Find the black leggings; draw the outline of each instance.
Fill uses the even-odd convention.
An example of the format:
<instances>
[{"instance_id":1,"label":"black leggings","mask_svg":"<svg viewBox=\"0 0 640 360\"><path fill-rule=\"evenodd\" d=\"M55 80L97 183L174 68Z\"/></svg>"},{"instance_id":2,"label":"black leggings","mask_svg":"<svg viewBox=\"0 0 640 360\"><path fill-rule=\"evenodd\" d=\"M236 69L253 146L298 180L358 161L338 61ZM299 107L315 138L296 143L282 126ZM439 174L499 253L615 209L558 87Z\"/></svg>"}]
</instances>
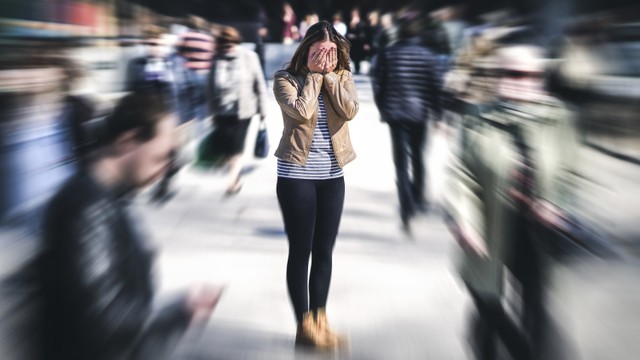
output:
<instances>
[{"instance_id":1,"label":"black leggings","mask_svg":"<svg viewBox=\"0 0 640 360\"><path fill-rule=\"evenodd\" d=\"M298 323L302 320L303 314L310 310L315 310L326 306L332 271L332 254L338 230L343 208L345 188L344 177L334 179L324 180L309 180L282 178L278 178L277 187L277 194L289 243L289 253L287 267L287 283L290 296ZM309 275L309 259L311 253L312 261L311 270Z\"/></svg>"}]
</instances>

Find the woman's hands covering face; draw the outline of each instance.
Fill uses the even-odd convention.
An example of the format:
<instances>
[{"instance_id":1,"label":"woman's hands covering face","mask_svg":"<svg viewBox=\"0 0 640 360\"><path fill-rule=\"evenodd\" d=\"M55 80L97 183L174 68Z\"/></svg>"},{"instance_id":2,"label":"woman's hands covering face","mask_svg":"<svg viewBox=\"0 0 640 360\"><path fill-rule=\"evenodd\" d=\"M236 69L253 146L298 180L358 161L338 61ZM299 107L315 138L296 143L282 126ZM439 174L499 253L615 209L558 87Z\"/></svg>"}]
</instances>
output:
<instances>
[{"instance_id":1,"label":"woman's hands covering face","mask_svg":"<svg viewBox=\"0 0 640 360\"><path fill-rule=\"evenodd\" d=\"M310 71L314 73L318 73L325 74L331 72L336 69L337 63L337 52L336 48L319 48L311 53L308 59L307 65Z\"/></svg>"}]
</instances>

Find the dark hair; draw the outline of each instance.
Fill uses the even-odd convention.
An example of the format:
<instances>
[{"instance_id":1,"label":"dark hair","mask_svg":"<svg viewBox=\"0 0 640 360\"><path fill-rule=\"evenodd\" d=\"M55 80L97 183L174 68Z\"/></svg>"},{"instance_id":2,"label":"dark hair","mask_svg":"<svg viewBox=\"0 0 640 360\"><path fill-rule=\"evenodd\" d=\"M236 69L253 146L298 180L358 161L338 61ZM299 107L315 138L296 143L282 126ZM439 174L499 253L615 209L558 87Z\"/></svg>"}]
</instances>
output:
<instances>
[{"instance_id":1,"label":"dark hair","mask_svg":"<svg viewBox=\"0 0 640 360\"><path fill-rule=\"evenodd\" d=\"M146 91L144 92L138 92L127 95L120 100L111 114L104 119L102 145L112 144L118 137L127 132L133 130L138 130L137 139L143 142L149 141L155 137L157 124L167 116L173 113L165 96L159 93Z\"/></svg>"},{"instance_id":2,"label":"dark hair","mask_svg":"<svg viewBox=\"0 0 640 360\"><path fill-rule=\"evenodd\" d=\"M405 8L400 11L398 15L396 20L398 25L398 38L404 39L422 35L424 28L423 24L425 20L419 10L411 8Z\"/></svg>"},{"instance_id":3,"label":"dark hair","mask_svg":"<svg viewBox=\"0 0 640 360\"><path fill-rule=\"evenodd\" d=\"M241 35L239 31L235 28L230 26L224 26L216 37L217 45L221 46L229 44L241 44L243 40Z\"/></svg>"},{"instance_id":4,"label":"dark hair","mask_svg":"<svg viewBox=\"0 0 640 360\"><path fill-rule=\"evenodd\" d=\"M314 43L328 40L336 44L337 48L337 65L335 70L346 70L350 71L350 56L349 56L351 45L349 41L343 36L337 32L332 24L326 21L321 21L311 26L308 30L304 38L297 49L286 69L289 73L299 74L308 69L307 66L307 61L309 50Z\"/></svg>"}]
</instances>

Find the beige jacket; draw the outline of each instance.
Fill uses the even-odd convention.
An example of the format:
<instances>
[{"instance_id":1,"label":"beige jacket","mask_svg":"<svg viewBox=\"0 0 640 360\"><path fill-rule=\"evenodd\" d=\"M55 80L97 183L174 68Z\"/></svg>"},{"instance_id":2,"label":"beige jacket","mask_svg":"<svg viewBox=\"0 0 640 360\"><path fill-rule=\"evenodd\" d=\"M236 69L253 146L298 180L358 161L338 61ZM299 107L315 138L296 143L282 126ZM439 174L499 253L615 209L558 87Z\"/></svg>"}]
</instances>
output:
<instances>
[{"instance_id":1,"label":"beige jacket","mask_svg":"<svg viewBox=\"0 0 640 360\"><path fill-rule=\"evenodd\" d=\"M359 103L354 82L351 72L343 70L326 74L309 73L296 76L282 69L274 74L273 90L277 101L282 111L284 124L283 134L275 154L280 159L300 165L305 165L308 157L316 126L319 107L318 102L318 97L321 91L325 100L325 104L328 126L336 159L341 167L355 159L356 155L350 140L347 122L355 117L359 109Z\"/></svg>"}]
</instances>

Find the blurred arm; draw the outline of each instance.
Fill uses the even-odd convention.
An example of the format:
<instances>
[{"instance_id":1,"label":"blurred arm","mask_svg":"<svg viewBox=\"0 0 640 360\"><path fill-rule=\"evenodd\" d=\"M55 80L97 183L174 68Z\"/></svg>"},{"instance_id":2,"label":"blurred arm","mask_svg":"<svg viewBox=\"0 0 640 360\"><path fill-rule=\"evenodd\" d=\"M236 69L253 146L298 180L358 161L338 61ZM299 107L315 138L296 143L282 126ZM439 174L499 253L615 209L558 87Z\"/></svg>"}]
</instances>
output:
<instances>
[{"instance_id":1,"label":"blurred arm","mask_svg":"<svg viewBox=\"0 0 640 360\"><path fill-rule=\"evenodd\" d=\"M251 52L250 58L254 80L254 92L258 97L258 112L263 120L267 114L267 108L266 104L267 96L266 83L264 79L264 75L263 71L261 67L259 58L255 52Z\"/></svg>"}]
</instances>

